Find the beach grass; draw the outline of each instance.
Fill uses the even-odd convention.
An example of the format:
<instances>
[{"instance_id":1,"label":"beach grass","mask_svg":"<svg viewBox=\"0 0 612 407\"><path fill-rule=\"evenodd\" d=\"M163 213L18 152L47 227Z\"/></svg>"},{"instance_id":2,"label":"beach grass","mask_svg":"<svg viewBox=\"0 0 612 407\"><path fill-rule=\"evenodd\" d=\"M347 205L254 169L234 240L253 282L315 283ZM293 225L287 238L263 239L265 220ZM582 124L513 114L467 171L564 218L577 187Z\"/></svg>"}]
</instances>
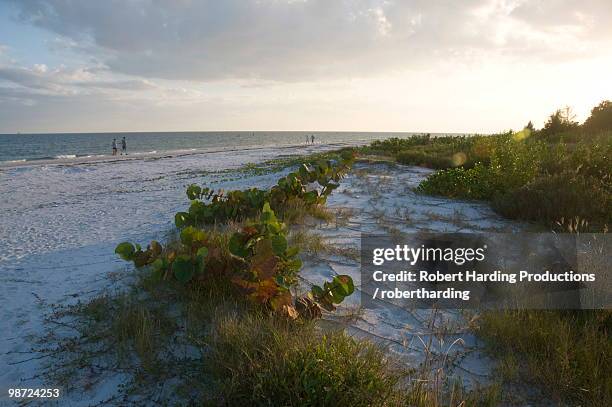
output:
<instances>
[{"instance_id":1,"label":"beach grass","mask_svg":"<svg viewBox=\"0 0 612 407\"><path fill-rule=\"evenodd\" d=\"M498 383L467 390L458 378L447 378L442 372L411 368L389 355L384 346L348 335L343 329L323 328L314 321L282 319L252 305L223 282L216 286L169 289L151 284L143 274L131 292L102 295L82 304L59 311L55 316L57 322L68 321L78 334L56 339L57 346L49 350L53 361L48 373L55 383L65 386L67 391L86 391L102 384L108 375L119 373L128 377L120 387L119 392L109 403L129 403L154 399L160 403L197 403L202 405L319 406L353 405L358 406L404 406L437 407L452 405L497 406L502 396ZM165 394L161 393L157 385L162 382L174 383ZM54 342L48 336L45 343ZM86 376L82 369L90 369Z\"/></svg>"},{"instance_id":2,"label":"beach grass","mask_svg":"<svg viewBox=\"0 0 612 407\"><path fill-rule=\"evenodd\" d=\"M506 310L483 313L479 321L478 333L485 341L491 355L499 359L499 373L506 382L515 382L521 379L540 386L552 400L569 402L573 405L608 406L612 404L612 341L608 333L612 325L612 312L608 310L589 311Z\"/></svg>"},{"instance_id":3,"label":"beach grass","mask_svg":"<svg viewBox=\"0 0 612 407\"><path fill-rule=\"evenodd\" d=\"M402 396L397 386L402 376L392 371L384 351L370 342L357 340L341 332L320 332L312 323L302 324L289 323L263 315L222 315L213 322L209 341L210 349L205 362L218 384L218 399L229 405L262 405L315 406L348 405L357 406L376 406L396 405Z\"/></svg>"}]
</instances>

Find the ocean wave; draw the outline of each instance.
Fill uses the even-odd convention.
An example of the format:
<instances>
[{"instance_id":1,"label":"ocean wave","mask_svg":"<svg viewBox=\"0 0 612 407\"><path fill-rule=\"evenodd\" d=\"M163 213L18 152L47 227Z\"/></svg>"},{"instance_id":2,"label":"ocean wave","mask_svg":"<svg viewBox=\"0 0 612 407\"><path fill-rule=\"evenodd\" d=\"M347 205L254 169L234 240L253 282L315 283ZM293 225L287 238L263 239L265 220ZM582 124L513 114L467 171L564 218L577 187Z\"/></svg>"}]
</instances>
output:
<instances>
[{"instance_id":1,"label":"ocean wave","mask_svg":"<svg viewBox=\"0 0 612 407\"><path fill-rule=\"evenodd\" d=\"M198 149L194 148L164 150L134 151L127 155L116 155L88 153L82 154L65 154L54 156L48 156L14 160L10 161L0 161L0 168L6 167L40 165L51 165L55 164L70 165L76 165L84 163L94 163L111 162L129 160L138 160L154 158L166 158L186 156L201 154L230 153L233 151L255 151L271 148L281 151L285 149L302 148L304 144L278 143L275 145L261 145L229 146L215 147ZM327 145L329 147L341 147L362 144L359 142L336 142L338 143L318 144L316 148Z\"/></svg>"}]
</instances>

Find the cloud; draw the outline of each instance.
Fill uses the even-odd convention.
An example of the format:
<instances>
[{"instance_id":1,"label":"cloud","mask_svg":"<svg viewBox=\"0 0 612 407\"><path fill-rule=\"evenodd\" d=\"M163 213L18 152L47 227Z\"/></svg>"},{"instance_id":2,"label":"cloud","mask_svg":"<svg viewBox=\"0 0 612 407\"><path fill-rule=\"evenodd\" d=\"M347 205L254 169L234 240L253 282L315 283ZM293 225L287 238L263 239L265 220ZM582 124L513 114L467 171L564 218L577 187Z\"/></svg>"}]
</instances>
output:
<instances>
[{"instance_id":1,"label":"cloud","mask_svg":"<svg viewBox=\"0 0 612 407\"><path fill-rule=\"evenodd\" d=\"M12 121L16 118L6 113L7 106L37 106L48 111L51 105L65 106L67 111L60 113L55 107L53 111L60 117L69 117L74 120L72 114L77 106L88 106L99 105L105 109L92 109L101 115L118 109L109 109L109 105L116 104L123 106L124 113L127 105L136 106L143 110L156 105L184 106L205 100L203 92L186 87L181 87L174 83L162 85L147 79L113 73L101 66L74 67L60 66L51 68L44 64L35 64L31 66L23 66L14 61L4 63L0 62L0 121Z\"/></svg>"},{"instance_id":2,"label":"cloud","mask_svg":"<svg viewBox=\"0 0 612 407\"><path fill-rule=\"evenodd\" d=\"M0 31L0 131L88 131L123 130L274 129L453 131L491 131L523 125L525 121L543 119L558 105L568 103L586 110L611 94L612 86L603 80L612 66L612 2L608 0L375 0L117 0L91 1L55 0L0 0L0 24L10 19L11 31Z\"/></svg>"},{"instance_id":3,"label":"cloud","mask_svg":"<svg viewBox=\"0 0 612 407\"><path fill-rule=\"evenodd\" d=\"M44 64L36 64L31 67L24 67L14 63L6 65L0 65L0 83L4 82L11 86L0 87L0 97L8 95L8 90L13 89L10 94L12 99L24 94L30 100L35 95L71 96L79 94L89 94L102 93L106 90L120 91L124 92L154 90L160 88L149 80L141 79L107 79L108 75L99 76L100 70L92 68L70 68L63 66L51 69Z\"/></svg>"},{"instance_id":4,"label":"cloud","mask_svg":"<svg viewBox=\"0 0 612 407\"><path fill-rule=\"evenodd\" d=\"M552 1L521 1L517 6L513 8L510 14L513 17L543 29L553 28L573 27L583 34L587 36L591 34L608 34L612 33L612 28L608 22L612 11L612 2L606 1L595 1L591 0L578 2L571 0L554 0Z\"/></svg>"},{"instance_id":5,"label":"cloud","mask_svg":"<svg viewBox=\"0 0 612 407\"><path fill-rule=\"evenodd\" d=\"M136 79L132 80L126 80L104 81L86 81L75 83L75 85L80 87L87 88L109 89L113 89L130 91L151 90L156 89L159 87L150 81L142 79Z\"/></svg>"},{"instance_id":6,"label":"cloud","mask_svg":"<svg viewBox=\"0 0 612 407\"><path fill-rule=\"evenodd\" d=\"M46 91L56 93L61 93L64 88L61 83L60 77L64 75L58 71L52 72L47 72L47 67L44 65L36 65L31 68L27 68L10 65L8 66L0 66L0 79L13 84L32 90Z\"/></svg>"},{"instance_id":7,"label":"cloud","mask_svg":"<svg viewBox=\"0 0 612 407\"><path fill-rule=\"evenodd\" d=\"M69 0L34 0L16 2L21 20L50 31L63 38L62 43L99 60L113 72L149 78L207 81L225 79L283 81L303 81L347 77L364 77L401 70L422 68L444 59L458 61L496 57L563 59L577 58L603 41L610 45L609 19L612 12L609 0L586 0L578 3L568 0L532 1L490 0L445 1L355 0L336 1L320 0L153 0L77 2Z\"/></svg>"}]
</instances>

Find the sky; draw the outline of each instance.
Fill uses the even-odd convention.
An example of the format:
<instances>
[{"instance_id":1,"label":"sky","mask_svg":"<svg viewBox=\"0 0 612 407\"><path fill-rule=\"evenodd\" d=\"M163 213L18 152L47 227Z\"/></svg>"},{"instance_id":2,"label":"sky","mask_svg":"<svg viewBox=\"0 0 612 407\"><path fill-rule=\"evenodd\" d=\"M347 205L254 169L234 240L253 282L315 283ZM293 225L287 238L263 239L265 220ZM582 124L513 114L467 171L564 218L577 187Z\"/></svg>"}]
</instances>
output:
<instances>
[{"instance_id":1,"label":"sky","mask_svg":"<svg viewBox=\"0 0 612 407\"><path fill-rule=\"evenodd\" d=\"M0 0L0 132L206 131L225 130L398 131L487 133L522 128L530 119L539 127L556 108L571 106L581 122L593 106L612 95L612 0L233 0Z\"/></svg>"}]
</instances>

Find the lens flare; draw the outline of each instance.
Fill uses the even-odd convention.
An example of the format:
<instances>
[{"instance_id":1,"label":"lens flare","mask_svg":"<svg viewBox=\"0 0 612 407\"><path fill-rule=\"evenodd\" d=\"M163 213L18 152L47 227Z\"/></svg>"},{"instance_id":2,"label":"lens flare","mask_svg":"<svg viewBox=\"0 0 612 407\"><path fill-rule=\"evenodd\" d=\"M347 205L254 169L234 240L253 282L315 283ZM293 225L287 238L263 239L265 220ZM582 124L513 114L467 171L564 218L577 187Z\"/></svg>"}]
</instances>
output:
<instances>
[{"instance_id":1,"label":"lens flare","mask_svg":"<svg viewBox=\"0 0 612 407\"><path fill-rule=\"evenodd\" d=\"M464 153L462 152L458 152L454 154L452 158L453 165L456 167L463 165L467 160L467 155Z\"/></svg>"},{"instance_id":2,"label":"lens flare","mask_svg":"<svg viewBox=\"0 0 612 407\"><path fill-rule=\"evenodd\" d=\"M531 135L531 130L528 128L524 128L524 129L520 131L513 134L513 136L512 136L515 141L521 141L526 139L530 137Z\"/></svg>"}]
</instances>

